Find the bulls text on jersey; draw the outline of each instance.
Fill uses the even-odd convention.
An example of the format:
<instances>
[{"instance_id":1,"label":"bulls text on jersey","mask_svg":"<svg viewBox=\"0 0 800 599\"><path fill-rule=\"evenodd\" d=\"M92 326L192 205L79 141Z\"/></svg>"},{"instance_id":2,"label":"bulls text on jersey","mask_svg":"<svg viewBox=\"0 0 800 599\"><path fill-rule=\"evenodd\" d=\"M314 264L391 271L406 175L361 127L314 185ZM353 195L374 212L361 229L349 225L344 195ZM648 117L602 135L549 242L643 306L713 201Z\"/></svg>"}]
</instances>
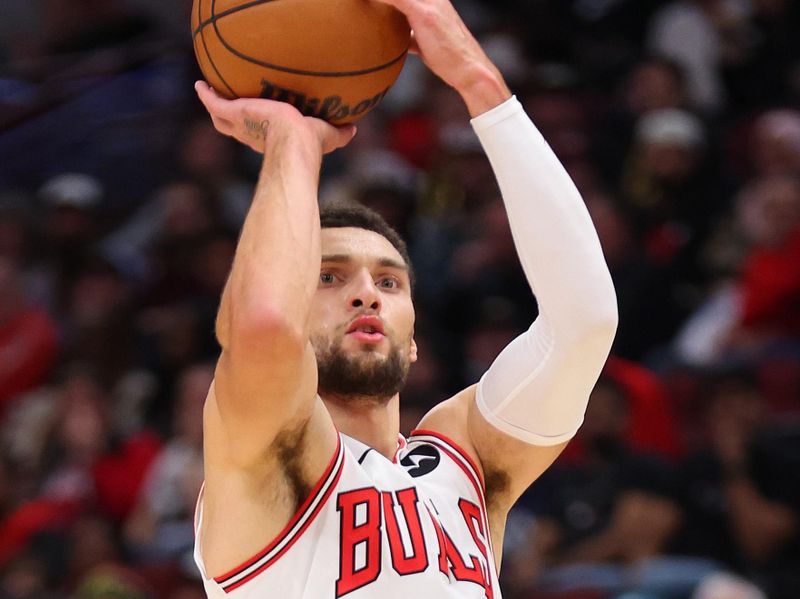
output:
<instances>
[{"instance_id":1,"label":"bulls text on jersey","mask_svg":"<svg viewBox=\"0 0 800 599\"><path fill-rule=\"evenodd\" d=\"M387 538L392 567L401 577L420 573L431 567L437 567L442 574L459 581L475 583L483 588L487 599L493 599L486 533L479 506L463 498L459 501L459 508L480 555L464 555L437 517L434 504L421 506L415 486L395 491L381 491L373 486L339 493L335 502L340 518L339 576L336 582L336 597L340 598L377 580L381 573L383 536ZM438 545L433 561L429 558L422 527L422 518L429 518L436 532Z\"/></svg>"}]
</instances>

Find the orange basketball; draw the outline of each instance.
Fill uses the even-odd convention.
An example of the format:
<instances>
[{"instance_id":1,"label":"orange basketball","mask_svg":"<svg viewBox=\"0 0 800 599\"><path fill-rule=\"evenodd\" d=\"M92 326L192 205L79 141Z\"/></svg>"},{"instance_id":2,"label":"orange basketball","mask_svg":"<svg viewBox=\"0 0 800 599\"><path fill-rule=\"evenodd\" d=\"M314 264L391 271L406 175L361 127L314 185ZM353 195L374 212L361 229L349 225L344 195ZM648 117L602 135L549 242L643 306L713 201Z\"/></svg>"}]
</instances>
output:
<instances>
[{"instance_id":1,"label":"orange basketball","mask_svg":"<svg viewBox=\"0 0 800 599\"><path fill-rule=\"evenodd\" d=\"M409 44L410 30L405 16L392 7L369 0L193 0L192 29L195 53L206 80L219 93L228 97L262 97L291 103L305 114L339 124L355 121L376 107L396 80L404 64Z\"/></svg>"}]
</instances>

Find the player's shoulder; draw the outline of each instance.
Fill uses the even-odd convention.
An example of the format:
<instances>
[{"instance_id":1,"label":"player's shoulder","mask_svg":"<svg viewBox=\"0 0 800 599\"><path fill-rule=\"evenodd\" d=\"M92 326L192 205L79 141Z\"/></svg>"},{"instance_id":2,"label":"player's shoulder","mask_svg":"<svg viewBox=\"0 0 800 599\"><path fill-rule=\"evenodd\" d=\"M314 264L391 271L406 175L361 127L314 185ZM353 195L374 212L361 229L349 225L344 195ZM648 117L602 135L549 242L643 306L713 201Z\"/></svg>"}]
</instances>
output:
<instances>
[{"instance_id":1,"label":"player's shoulder","mask_svg":"<svg viewBox=\"0 0 800 599\"><path fill-rule=\"evenodd\" d=\"M470 404L475 401L477 385L472 385L448 399L440 403L430 410L422 419L416 428L415 433L424 431L427 435L413 434L410 440L414 439L420 442L424 437L433 442L446 443L453 448L457 448L459 453L472 462L479 473L483 475L478 454L470 436L469 421Z\"/></svg>"}]
</instances>

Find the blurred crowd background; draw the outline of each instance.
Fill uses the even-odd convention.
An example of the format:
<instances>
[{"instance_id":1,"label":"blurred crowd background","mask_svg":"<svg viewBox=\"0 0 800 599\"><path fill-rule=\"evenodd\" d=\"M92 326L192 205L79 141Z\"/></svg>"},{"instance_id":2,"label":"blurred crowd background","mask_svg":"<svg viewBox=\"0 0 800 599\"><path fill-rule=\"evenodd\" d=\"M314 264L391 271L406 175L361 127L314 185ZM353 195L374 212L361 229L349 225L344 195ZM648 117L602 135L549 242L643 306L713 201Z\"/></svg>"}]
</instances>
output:
<instances>
[{"instance_id":1,"label":"blurred crowd background","mask_svg":"<svg viewBox=\"0 0 800 599\"><path fill-rule=\"evenodd\" d=\"M502 577L505 596L512 599L795 599L800 597L800 4L791 0L467 0L455 2L580 188L597 228L617 288L621 323L611 358L593 394L585 425L559 462L529 490L510 517ZM218 349L212 332L215 312L260 165L259 156L216 134L193 93L192 82L198 78L188 28L189 0L3 0L0 18L0 599L200 599L204 595L191 559L193 507L202 478L201 413ZM324 163L321 202L353 197L378 210L407 238L418 275L416 298L420 355L401 400L406 433L431 406L478 379L504 345L530 325L537 308L518 263L498 191L459 98L412 59L380 109L362 121L356 141Z\"/></svg>"}]
</instances>

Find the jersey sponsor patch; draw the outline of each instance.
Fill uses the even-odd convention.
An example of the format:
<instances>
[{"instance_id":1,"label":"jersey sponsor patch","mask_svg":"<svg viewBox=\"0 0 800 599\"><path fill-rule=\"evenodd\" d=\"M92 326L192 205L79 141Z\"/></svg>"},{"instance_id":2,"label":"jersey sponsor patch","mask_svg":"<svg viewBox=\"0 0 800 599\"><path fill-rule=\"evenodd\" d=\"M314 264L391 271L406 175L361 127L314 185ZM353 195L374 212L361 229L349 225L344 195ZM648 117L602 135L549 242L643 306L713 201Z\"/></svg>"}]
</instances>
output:
<instances>
[{"instance_id":1,"label":"jersey sponsor patch","mask_svg":"<svg viewBox=\"0 0 800 599\"><path fill-rule=\"evenodd\" d=\"M400 464L406 468L409 475L414 478L420 477L430 473L439 466L441 459L441 455L438 449L431 445L421 445L411 451L400 460Z\"/></svg>"}]
</instances>

